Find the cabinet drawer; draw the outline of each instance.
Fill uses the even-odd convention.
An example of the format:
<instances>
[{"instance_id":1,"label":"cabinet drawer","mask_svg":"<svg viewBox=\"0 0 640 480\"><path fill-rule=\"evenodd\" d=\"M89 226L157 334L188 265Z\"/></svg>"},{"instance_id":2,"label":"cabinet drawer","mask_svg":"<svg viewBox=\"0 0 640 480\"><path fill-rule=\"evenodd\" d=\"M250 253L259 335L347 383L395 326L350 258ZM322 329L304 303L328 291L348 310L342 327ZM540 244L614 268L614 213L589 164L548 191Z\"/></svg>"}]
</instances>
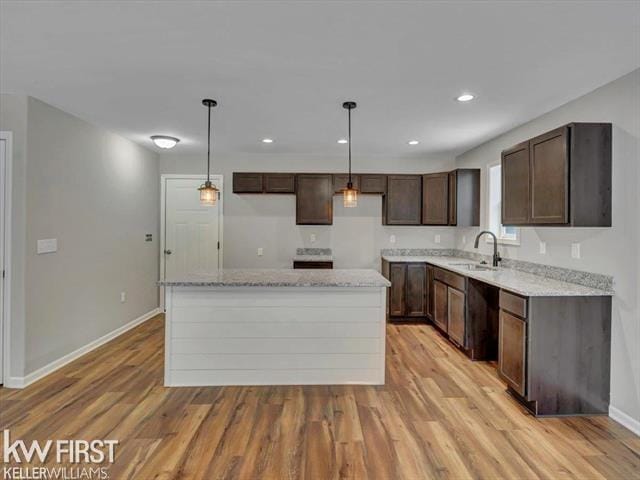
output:
<instances>
[{"instance_id":1,"label":"cabinet drawer","mask_svg":"<svg viewBox=\"0 0 640 480\"><path fill-rule=\"evenodd\" d=\"M500 308L520 317L523 319L527 317L527 299L511 293L504 290L500 290L499 297L499 304Z\"/></svg>"},{"instance_id":2,"label":"cabinet drawer","mask_svg":"<svg viewBox=\"0 0 640 480\"><path fill-rule=\"evenodd\" d=\"M440 281L461 291L466 291L466 284L465 277L462 276L449 271L438 268L434 268L434 278Z\"/></svg>"}]
</instances>

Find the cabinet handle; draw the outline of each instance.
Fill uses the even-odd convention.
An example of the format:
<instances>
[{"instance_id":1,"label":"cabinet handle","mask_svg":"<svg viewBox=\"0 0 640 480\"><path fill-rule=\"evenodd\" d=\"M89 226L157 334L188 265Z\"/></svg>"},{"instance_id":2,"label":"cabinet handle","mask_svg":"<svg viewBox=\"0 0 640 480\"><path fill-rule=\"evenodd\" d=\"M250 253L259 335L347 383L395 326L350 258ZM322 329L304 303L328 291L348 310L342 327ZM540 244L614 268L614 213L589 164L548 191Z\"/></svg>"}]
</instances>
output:
<instances>
[{"instance_id":1,"label":"cabinet handle","mask_svg":"<svg viewBox=\"0 0 640 480\"><path fill-rule=\"evenodd\" d=\"M173 252L169 249L165 249L167 250L164 250L164 253L167 255L171 255L172 253Z\"/></svg>"}]
</instances>

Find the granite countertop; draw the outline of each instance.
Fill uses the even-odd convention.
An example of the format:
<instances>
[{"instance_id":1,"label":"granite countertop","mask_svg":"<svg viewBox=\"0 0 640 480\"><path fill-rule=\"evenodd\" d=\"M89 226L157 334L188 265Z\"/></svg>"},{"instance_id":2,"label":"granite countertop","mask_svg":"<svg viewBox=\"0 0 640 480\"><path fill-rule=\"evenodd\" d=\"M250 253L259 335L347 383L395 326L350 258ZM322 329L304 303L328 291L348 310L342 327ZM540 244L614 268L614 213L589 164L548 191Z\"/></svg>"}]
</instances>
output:
<instances>
[{"instance_id":1,"label":"granite countertop","mask_svg":"<svg viewBox=\"0 0 640 480\"><path fill-rule=\"evenodd\" d=\"M333 260L332 255L321 255L305 254L300 255L296 255L293 257L293 261L312 262L332 262Z\"/></svg>"},{"instance_id":2,"label":"granite countertop","mask_svg":"<svg viewBox=\"0 0 640 480\"><path fill-rule=\"evenodd\" d=\"M182 286L187 287L194 286L217 287L389 287L391 283L375 270L369 269L335 269L331 270L291 269L223 269L215 274L191 276L178 279L168 279L157 283L162 286Z\"/></svg>"},{"instance_id":3,"label":"granite countertop","mask_svg":"<svg viewBox=\"0 0 640 480\"><path fill-rule=\"evenodd\" d=\"M399 256L383 255L382 258L390 262L423 262L438 266L467 277L475 279L504 289L523 296L612 296L614 292L545 277L513 269L499 268L495 270L478 271L470 270L459 264L479 263L466 258L447 256Z\"/></svg>"}]
</instances>

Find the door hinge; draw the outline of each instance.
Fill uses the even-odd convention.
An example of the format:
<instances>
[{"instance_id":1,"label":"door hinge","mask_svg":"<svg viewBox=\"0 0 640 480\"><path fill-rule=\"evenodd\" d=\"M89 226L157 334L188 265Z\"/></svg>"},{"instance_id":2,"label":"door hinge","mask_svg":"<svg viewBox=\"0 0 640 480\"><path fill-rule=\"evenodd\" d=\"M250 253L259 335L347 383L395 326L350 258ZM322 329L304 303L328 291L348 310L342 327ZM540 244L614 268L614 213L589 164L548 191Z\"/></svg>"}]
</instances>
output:
<instances>
[{"instance_id":1,"label":"door hinge","mask_svg":"<svg viewBox=\"0 0 640 480\"><path fill-rule=\"evenodd\" d=\"M217 249L220 250L220 241L218 241L217 244Z\"/></svg>"}]
</instances>

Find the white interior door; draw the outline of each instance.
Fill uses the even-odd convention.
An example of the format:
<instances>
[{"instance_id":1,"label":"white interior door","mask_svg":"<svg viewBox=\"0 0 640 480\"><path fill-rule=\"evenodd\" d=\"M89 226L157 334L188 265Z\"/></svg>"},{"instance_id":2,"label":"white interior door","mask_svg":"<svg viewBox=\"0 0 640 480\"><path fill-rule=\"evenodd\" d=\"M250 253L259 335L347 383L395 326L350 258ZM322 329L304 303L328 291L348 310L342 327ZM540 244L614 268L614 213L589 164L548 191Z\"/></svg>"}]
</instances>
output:
<instances>
[{"instance_id":1,"label":"white interior door","mask_svg":"<svg viewBox=\"0 0 640 480\"><path fill-rule=\"evenodd\" d=\"M213 273L220 268L221 261L220 254L220 233L221 218L220 201L216 202L216 206L201 206L199 199L198 187L203 183L203 179L193 178L167 178L165 188L165 228L164 249L164 271L166 279L174 279L183 278L188 276Z\"/></svg>"}]
</instances>

